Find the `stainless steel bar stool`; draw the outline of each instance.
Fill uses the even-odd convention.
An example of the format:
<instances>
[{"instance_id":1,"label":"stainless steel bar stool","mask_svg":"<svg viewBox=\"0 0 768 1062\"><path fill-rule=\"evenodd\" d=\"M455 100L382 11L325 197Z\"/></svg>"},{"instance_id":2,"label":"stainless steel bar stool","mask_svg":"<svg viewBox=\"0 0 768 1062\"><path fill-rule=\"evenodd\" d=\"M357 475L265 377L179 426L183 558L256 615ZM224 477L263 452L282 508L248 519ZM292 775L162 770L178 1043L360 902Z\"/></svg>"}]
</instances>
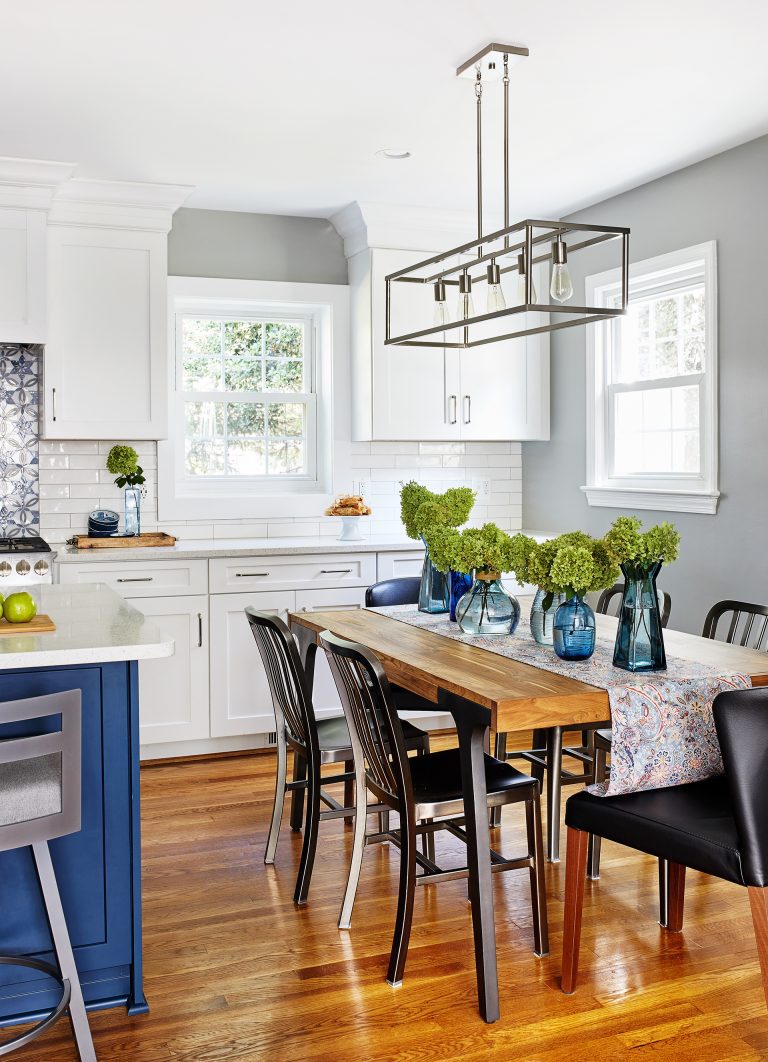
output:
<instances>
[{"instance_id":1,"label":"stainless steel bar stool","mask_svg":"<svg viewBox=\"0 0 768 1062\"><path fill-rule=\"evenodd\" d=\"M62 991L61 999L55 1008L32 1028L1 1044L0 1056L7 1055L31 1043L68 1011L81 1062L95 1062L96 1057L71 944L48 845L49 840L80 831L81 810L81 697L79 689L0 704L0 724L28 723L60 716L62 728L55 732L0 740L0 853L24 847L31 848L58 966L25 956L1 956L0 964L22 966L43 972L58 982Z\"/></svg>"}]
</instances>

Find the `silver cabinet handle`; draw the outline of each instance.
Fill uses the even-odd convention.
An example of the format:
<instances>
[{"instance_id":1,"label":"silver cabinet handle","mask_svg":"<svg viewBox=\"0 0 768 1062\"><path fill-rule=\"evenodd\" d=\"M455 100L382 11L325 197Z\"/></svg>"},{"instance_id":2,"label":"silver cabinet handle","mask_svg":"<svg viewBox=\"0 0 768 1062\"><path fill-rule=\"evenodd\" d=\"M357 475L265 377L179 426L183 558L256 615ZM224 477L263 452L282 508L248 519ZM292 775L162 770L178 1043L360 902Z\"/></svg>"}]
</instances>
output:
<instances>
[{"instance_id":1,"label":"silver cabinet handle","mask_svg":"<svg viewBox=\"0 0 768 1062\"><path fill-rule=\"evenodd\" d=\"M457 421L457 397L454 393L449 396L449 423L454 425Z\"/></svg>"},{"instance_id":2,"label":"silver cabinet handle","mask_svg":"<svg viewBox=\"0 0 768 1062\"><path fill-rule=\"evenodd\" d=\"M468 425L471 421L471 395L464 395L464 423Z\"/></svg>"},{"instance_id":3,"label":"silver cabinet handle","mask_svg":"<svg viewBox=\"0 0 768 1062\"><path fill-rule=\"evenodd\" d=\"M118 578L116 581L119 583L148 582L153 581L153 577L126 577L124 578Z\"/></svg>"},{"instance_id":4,"label":"silver cabinet handle","mask_svg":"<svg viewBox=\"0 0 768 1062\"><path fill-rule=\"evenodd\" d=\"M347 574L351 573L352 569L346 568L348 569L321 569L319 574Z\"/></svg>"},{"instance_id":5,"label":"silver cabinet handle","mask_svg":"<svg viewBox=\"0 0 768 1062\"><path fill-rule=\"evenodd\" d=\"M54 386L52 389L52 419L54 423L57 420L56 409L56 389Z\"/></svg>"},{"instance_id":6,"label":"silver cabinet handle","mask_svg":"<svg viewBox=\"0 0 768 1062\"><path fill-rule=\"evenodd\" d=\"M264 572L246 573L238 572L234 574L236 578L246 578L265 577L269 576L270 572Z\"/></svg>"},{"instance_id":7,"label":"silver cabinet handle","mask_svg":"<svg viewBox=\"0 0 768 1062\"><path fill-rule=\"evenodd\" d=\"M203 644L203 618L202 613L198 612L197 616L198 620L198 648L201 648Z\"/></svg>"}]
</instances>

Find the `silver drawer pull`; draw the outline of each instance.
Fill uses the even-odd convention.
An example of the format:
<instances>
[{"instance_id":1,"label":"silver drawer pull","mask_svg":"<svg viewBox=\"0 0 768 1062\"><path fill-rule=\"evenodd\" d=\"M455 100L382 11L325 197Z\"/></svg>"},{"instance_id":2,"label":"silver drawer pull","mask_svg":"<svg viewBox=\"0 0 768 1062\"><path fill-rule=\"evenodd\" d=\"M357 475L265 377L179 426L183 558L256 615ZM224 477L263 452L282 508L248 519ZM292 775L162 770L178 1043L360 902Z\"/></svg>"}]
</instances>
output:
<instances>
[{"instance_id":1,"label":"silver drawer pull","mask_svg":"<svg viewBox=\"0 0 768 1062\"><path fill-rule=\"evenodd\" d=\"M352 569L346 568L348 569L321 569L319 574L347 574L351 573Z\"/></svg>"},{"instance_id":2,"label":"silver drawer pull","mask_svg":"<svg viewBox=\"0 0 768 1062\"><path fill-rule=\"evenodd\" d=\"M149 582L153 581L153 577L128 577L124 578L118 578L116 581L119 583L144 582Z\"/></svg>"},{"instance_id":3,"label":"silver drawer pull","mask_svg":"<svg viewBox=\"0 0 768 1062\"><path fill-rule=\"evenodd\" d=\"M247 573L237 572L234 577L241 578L266 577L271 573L267 572L263 572Z\"/></svg>"}]
</instances>

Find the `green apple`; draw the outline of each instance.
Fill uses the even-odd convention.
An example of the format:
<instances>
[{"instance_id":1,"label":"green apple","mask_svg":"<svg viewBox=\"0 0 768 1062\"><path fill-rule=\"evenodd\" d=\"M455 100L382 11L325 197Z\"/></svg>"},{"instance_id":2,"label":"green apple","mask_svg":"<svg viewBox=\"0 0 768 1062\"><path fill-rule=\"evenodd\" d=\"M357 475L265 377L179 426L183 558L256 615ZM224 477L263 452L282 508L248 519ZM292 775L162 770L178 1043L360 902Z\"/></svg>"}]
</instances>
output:
<instances>
[{"instance_id":1,"label":"green apple","mask_svg":"<svg viewBox=\"0 0 768 1062\"><path fill-rule=\"evenodd\" d=\"M2 603L2 609L4 617L9 623L20 624L30 622L35 616L37 612L37 606L31 595L26 592L19 592L9 595Z\"/></svg>"}]
</instances>

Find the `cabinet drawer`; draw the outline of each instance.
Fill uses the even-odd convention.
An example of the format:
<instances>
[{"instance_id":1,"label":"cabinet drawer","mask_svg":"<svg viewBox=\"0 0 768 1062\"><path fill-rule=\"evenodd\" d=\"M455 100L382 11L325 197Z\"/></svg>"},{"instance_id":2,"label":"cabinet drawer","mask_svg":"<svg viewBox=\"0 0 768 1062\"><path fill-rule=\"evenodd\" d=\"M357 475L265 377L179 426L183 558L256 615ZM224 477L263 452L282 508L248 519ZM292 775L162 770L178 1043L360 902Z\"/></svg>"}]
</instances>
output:
<instances>
[{"instance_id":1,"label":"cabinet drawer","mask_svg":"<svg viewBox=\"0 0 768 1062\"><path fill-rule=\"evenodd\" d=\"M203 559L186 561L170 559L166 561L160 560L146 563L109 561L87 562L81 565L63 564L58 566L58 582L76 584L105 583L126 598L204 594L208 591L207 561Z\"/></svg>"},{"instance_id":2,"label":"cabinet drawer","mask_svg":"<svg viewBox=\"0 0 768 1062\"><path fill-rule=\"evenodd\" d=\"M214 558L209 561L210 593L247 592L265 590L273 591L330 587L361 586L366 587L376 581L376 554L316 554L296 556L258 556L242 558Z\"/></svg>"}]
</instances>

